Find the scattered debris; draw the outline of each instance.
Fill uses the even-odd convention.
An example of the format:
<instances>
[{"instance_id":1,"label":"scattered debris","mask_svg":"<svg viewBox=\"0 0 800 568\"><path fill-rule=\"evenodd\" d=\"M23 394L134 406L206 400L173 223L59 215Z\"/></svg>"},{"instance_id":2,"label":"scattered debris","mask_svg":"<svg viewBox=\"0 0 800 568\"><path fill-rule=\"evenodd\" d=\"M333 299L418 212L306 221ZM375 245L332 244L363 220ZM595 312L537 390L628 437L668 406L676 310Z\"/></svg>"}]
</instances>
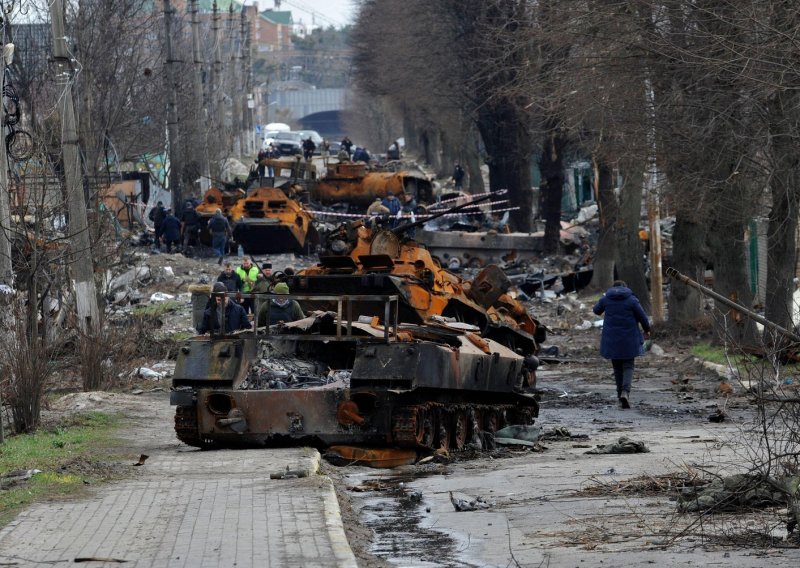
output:
<instances>
[{"instance_id":1,"label":"scattered debris","mask_svg":"<svg viewBox=\"0 0 800 568\"><path fill-rule=\"evenodd\" d=\"M175 296L170 294L159 292L154 292L150 297L150 302L153 303L162 302L175 299Z\"/></svg>"},{"instance_id":2,"label":"scattered debris","mask_svg":"<svg viewBox=\"0 0 800 568\"><path fill-rule=\"evenodd\" d=\"M463 497L457 496L459 497L454 496L453 492L449 492L450 500L456 511L472 511L491 508L495 503L486 502L482 497L477 497L473 498L468 496Z\"/></svg>"},{"instance_id":3,"label":"scattered debris","mask_svg":"<svg viewBox=\"0 0 800 568\"><path fill-rule=\"evenodd\" d=\"M376 468L391 468L415 463L417 459L417 452L412 449L388 448L369 448L353 446L331 446L324 454L325 459L336 466L361 465Z\"/></svg>"},{"instance_id":4,"label":"scattered debris","mask_svg":"<svg viewBox=\"0 0 800 568\"><path fill-rule=\"evenodd\" d=\"M163 378L163 374L146 367L138 367L136 371L136 376L138 376L150 380L159 380Z\"/></svg>"},{"instance_id":5,"label":"scattered debris","mask_svg":"<svg viewBox=\"0 0 800 568\"><path fill-rule=\"evenodd\" d=\"M508 445L517 441L524 441L531 445L539 440L541 433L541 427L534 425L510 425L495 432L495 442L504 445Z\"/></svg>"},{"instance_id":6,"label":"scattered debris","mask_svg":"<svg viewBox=\"0 0 800 568\"><path fill-rule=\"evenodd\" d=\"M617 443L612 444L600 445L593 449L585 453L589 454L622 454L643 453L647 453L650 451L642 441L635 441L623 436L618 439Z\"/></svg>"},{"instance_id":7,"label":"scattered debris","mask_svg":"<svg viewBox=\"0 0 800 568\"><path fill-rule=\"evenodd\" d=\"M714 479L707 485L701 488L689 487L682 490L679 496L678 505L679 510L685 512L724 512L766 507L787 504L786 484L773 478L760 475L738 474L723 478Z\"/></svg>"},{"instance_id":8,"label":"scattered debris","mask_svg":"<svg viewBox=\"0 0 800 568\"><path fill-rule=\"evenodd\" d=\"M270 479L294 479L307 477L308 472L304 470L291 470L287 464L285 471L276 472L270 473Z\"/></svg>"},{"instance_id":9,"label":"scattered debris","mask_svg":"<svg viewBox=\"0 0 800 568\"><path fill-rule=\"evenodd\" d=\"M708 482L700 478L699 474L694 470L690 468L685 472L679 472L657 475L645 475L620 481L607 481L595 476L589 479L594 485L579 490L575 495L586 496L601 496L625 494L630 494L642 496L653 496L672 492L676 493L686 488L696 487L706 485Z\"/></svg>"}]
</instances>

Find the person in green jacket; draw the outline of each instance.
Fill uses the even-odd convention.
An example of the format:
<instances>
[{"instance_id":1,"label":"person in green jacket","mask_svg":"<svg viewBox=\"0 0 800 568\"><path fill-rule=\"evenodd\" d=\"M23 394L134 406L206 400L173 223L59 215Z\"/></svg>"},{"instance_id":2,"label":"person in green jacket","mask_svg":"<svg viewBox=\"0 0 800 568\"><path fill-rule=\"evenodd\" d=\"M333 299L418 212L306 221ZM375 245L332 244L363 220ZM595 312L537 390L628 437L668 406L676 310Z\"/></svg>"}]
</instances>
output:
<instances>
[{"instance_id":1,"label":"person in green jacket","mask_svg":"<svg viewBox=\"0 0 800 568\"><path fill-rule=\"evenodd\" d=\"M257 266L253 265L249 257L244 257L241 266L237 267L235 271L239 276L242 282L242 286L241 290L243 297L241 303L246 313L252 313L254 300L251 296L247 296L253 293L255 284L259 273Z\"/></svg>"},{"instance_id":2,"label":"person in green jacket","mask_svg":"<svg viewBox=\"0 0 800 568\"><path fill-rule=\"evenodd\" d=\"M258 326L273 325L283 322L295 321L304 318L305 315L297 301L286 298L274 298L268 302L264 302L259 308L257 320ZM272 293L278 295L287 295L290 293L289 286L284 282L279 282L272 288ZM267 322L267 314L269 311L269 322Z\"/></svg>"}]
</instances>

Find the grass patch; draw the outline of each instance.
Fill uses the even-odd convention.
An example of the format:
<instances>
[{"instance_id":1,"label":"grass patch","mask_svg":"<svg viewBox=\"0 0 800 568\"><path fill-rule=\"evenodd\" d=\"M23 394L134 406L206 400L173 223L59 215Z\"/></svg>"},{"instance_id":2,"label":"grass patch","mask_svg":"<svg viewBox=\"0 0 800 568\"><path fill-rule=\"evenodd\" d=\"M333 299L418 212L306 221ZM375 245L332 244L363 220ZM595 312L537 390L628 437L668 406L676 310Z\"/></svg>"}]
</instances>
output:
<instances>
[{"instance_id":1,"label":"grass patch","mask_svg":"<svg viewBox=\"0 0 800 568\"><path fill-rule=\"evenodd\" d=\"M136 306L133 308L132 313L135 316L160 316L183 309L185 304L184 302L177 300L167 300L167 301L144 305Z\"/></svg>"},{"instance_id":2,"label":"grass patch","mask_svg":"<svg viewBox=\"0 0 800 568\"><path fill-rule=\"evenodd\" d=\"M725 365L730 362L735 364L743 360L747 360L749 356L727 352L722 346L716 346L709 343L699 343L692 347L691 351L693 355L701 359L715 363Z\"/></svg>"},{"instance_id":3,"label":"grass patch","mask_svg":"<svg viewBox=\"0 0 800 568\"><path fill-rule=\"evenodd\" d=\"M24 507L33 502L68 496L83 491L85 484L108 479L113 475L113 468L99 458L109 458L103 451L114 441L113 433L120 425L122 420L119 415L95 412L76 415L53 428L26 435L13 436L0 446L0 473L4 474L18 470L38 469L42 471L27 480L15 481L11 478L0 478L0 526L7 524Z\"/></svg>"},{"instance_id":4,"label":"grass patch","mask_svg":"<svg viewBox=\"0 0 800 568\"><path fill-rule=\"evenodd\" d=\"M182 342L190 338L195 336L197 334L187 331L176 331L171 333L165 334L163 337L164 339L176 342Z\"/></svg>"},{"instance_id":5,"label":"grass patch","mask_svg":"<svg viewBox=\"0 0 800 568\"><path fill-rule=\"evenodd\" d=\"M742 373L748 369L756 369L764 365L764 359L755 355L745 353L726 351L723 346L718 346L707 343L701 343L693 346L691 352L695 357L725 366L731 365L737 372ZM785 375L796 375L800 373L800 364L793 362L784 362L781 366L781 372Z\"/></svg>"}]
</instances>

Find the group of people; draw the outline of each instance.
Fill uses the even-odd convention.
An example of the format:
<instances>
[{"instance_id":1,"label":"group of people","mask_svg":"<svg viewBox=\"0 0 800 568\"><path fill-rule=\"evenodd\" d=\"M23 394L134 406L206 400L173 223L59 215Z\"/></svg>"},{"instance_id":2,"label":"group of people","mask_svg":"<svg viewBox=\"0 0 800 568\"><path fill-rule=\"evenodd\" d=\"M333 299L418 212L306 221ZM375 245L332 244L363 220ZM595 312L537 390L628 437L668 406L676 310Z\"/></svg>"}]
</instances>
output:
<instances>
[{"instance_id":1,"label":"group of people","mask_svg":"<svg viewBox=\"0 0 800 568\"><path fill-rule=\"evenodd\" d=\"M160 252L162 243L166 247L166 252L171 253L174 247L177 252L182 247L183 251L189 247L199 244L200 217L195 209L198 203L195 197L190 197L184 204L183 210L179 212L179 216L175 215L171 208L165 208L162 201L158 201L155 207L151 209L148 217L153 223L155 231L154 241L154 249Z\"/></svg>"},{"instance_id":2,"label":"group of people","mask_svg":"<svg viewBox=\"0 0 800 568\"><path fill-rule=\"evenodd\" d=\"M212 287L212 297L204 312L202 321L196 330L201 334L222 329L223 320L226 335L241 330L252 329L252 317L258 327L303 319L305 315L298 302L287 297L290 293L288 284L273 277L271 263L263 263L260 269L247 257L243 257L241 265L234 268L233 263L228 262ZM277 296L259 304L256 312L255 294L272 294ZM291 276L294 272L290 266L284 270L284 275Z\"/></svg>"},{"instance_id":3,"label":"group of people","mask_svg":"<svg viewBox=\"0 0 800 568\"><path fill-rule=\"evenodd\" d=\"M413 217L417 207L417 203L412 194L402 194L402 200L392 193L389 193L385 198L376 197L372 204L368 208L366 214L367 218L373 222L378 218L387 218L390 229L400 225L399 213L403 213ZM413 233L409 233L408 236L413 237Z\"/></svg>"},{"instance_id":4,"label":"group of people","mask_svg":"<svg viewBox=\"0 0 800 568\"><path fill-rule=\"evenodd\" d=\"M259 178L270 177L274 177L274 167L267 161L271 159L276 159L280 157L280 153L271 142L267 147L260 150L255 161L257 165L257 171Z\"/></svg>"}]
</instances>

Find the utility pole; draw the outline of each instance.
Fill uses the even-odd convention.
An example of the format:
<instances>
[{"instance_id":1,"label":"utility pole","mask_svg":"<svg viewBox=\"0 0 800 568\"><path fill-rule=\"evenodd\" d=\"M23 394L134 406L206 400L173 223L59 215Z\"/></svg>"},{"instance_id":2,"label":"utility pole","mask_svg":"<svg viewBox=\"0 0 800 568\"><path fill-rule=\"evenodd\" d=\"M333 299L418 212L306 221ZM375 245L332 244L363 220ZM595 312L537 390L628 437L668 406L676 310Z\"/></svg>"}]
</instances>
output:
<instances>
[{"instance_id":1,"label":"utility pole","mask_svg":"<svg viewBox=\"0 0 800 568\"><path fill-rule=\"evenodd\" d=\"M201 167L202 177L200 183L203 194L208 188L210 177L210 170L208 153L208 131L207 127L208 115L207 98L205 98L203 87L203 61L200 54L200 29L198 0L190 0L189 10L191 14L192 44L194 70L194 88L196 103L196 119L198 126L197 131L202 139L201 146Z\"/></svg>"},{"instance_id":2,"label":"utility pole","mask_svg":"<svg viewBox=\"0 0 800 568\"><path fill-rule=\"evenodd\" d=\"M250 41L248 21L244 5L241 12L240 48L241 74L241 84L242 88L241 97L241 120L239 126L240 135L243 145L243 154L254 153L257 151L253 143L253 130L249 119L252 113L250 105L251 98L251 91L249 67L250 59Z\"/></svg>"},{"instance_id":3,"label":"utility pole","mask_svg":"<svg viewBox=\"0 0 800 568\"><path fill-rule=\"evenodd\" d=\"M100 320L95 283L85 197L81 181L80 168L79 143L76 129L72 93L72 84L74 77L73 67L67 51L62 0L52 0L50 7L51 28L53 35L53 58L56 63L57 83L63 83L64 87L61 112L62 134L62 153L68 201L70 242L72 259L71 266L75 282L76 307L79 328L86 333L93 333L99 330Z\"/></svg>"},{"instance_id":4,"label":"utility pole","mask_svg":"<svg viewBox=\"0 0 800 568\"><path fill-rule=\"evenodd\" d=\"M14 44L5 44L3 48L3 53L0 59L0 136L1 145L0 150L0 284L5 284L13 287L13 270L11 254L10 202L9 179L8 173L9 167L7 149L5 142L5 114L4 110L5 76L6 65L11 63L10 59L13 55ZM6 52L10 52L8 63L5 59Z\"/></svg>"},{"instance_id":5,"label":"utility pole","mask_svg":"<svg viewBox=\"0 0 800 568\"><path fill-rule=\"evenodd\" d=\"M240 95L244 82L239 80L239 60L243 39L240 34L240 26L235 26L235 13L231 2L228 15L229 49L228 81L231 103L231 131L234 154L240 156L245 153L240 127L243 114L242 99Z\"/></svg>"},{"instance_id":6,"label":"utility pole","mask_svg":"<svg viewBox=\"0 0 800 568\"><path fill-rule=\"evenodd\" d=\"M218 6L216 0L213 3L212 28L212 33L214 49L213 76L212 92L214 93L213 104L218 131L218 137L225 141L224 100L224 94L222 90L223 81L222 72L220 31L220 15ZM224 150L226 153L228 149L226 144Z\"/></svg>"},{"instance_id":7,"label":"utility pole","mask_svg":"<svg viewBox=\"0 0 800 568\"><path fill-rule=\"evenodd\" d=\"M172 208L174 212L179 212L182 201L180 182L180 177L182 170L182 164L178 156L178 122L176 74L174 69L175 63L172 52L171 33L171 21L174 11L169 0L164 0L165 43L166 55L166 75L168 96L167 119L167 154L169 158L169 188L172 194Z\"/></svg>"}]
</instances>

